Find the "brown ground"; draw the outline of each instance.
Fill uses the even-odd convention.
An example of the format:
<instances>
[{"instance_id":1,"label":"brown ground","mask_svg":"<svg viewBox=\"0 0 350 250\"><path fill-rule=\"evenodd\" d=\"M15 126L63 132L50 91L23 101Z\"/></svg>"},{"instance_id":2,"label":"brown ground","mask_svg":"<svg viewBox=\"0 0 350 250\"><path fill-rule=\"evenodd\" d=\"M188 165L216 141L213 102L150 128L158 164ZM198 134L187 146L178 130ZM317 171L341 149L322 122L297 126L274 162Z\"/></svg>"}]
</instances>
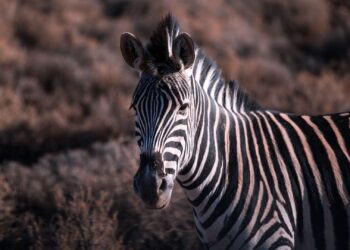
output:
<instances>
[{"instance_id":1,"label":"brown ground","mask_svg":"<svg viewBox=\"0 0 350 250\"><path fill-rule=\"evenodd\" d=\"M218 62L227 78L238 79L247 92L264 106L284 111L313 114L343 111L350 108L350 5L347 1L329 0L298 0L294 1L272 0L165 1L137 0L14 0L0 2L0 249L201 249L194 232L191 211L179 188L175 192L171 206L163 211L147 211L132 192L131 178L137 167L138 152L132 137L132 113L128 110L131 94L136 85L137 74L127 67L119 53L119 37L122 32L131 31L144 40L148 37L161 17L170 10L177 16L185 30Z\"/></svg>"}]
</instances>

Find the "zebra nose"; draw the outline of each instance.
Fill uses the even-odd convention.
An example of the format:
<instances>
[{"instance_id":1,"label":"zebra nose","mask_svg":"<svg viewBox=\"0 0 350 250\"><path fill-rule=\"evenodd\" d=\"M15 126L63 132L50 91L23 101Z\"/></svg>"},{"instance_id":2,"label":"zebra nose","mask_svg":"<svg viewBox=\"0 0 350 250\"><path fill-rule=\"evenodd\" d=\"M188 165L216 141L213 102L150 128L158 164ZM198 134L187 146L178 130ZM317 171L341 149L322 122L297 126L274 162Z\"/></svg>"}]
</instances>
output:
<instances>
[{"instance_id":1,"label":"zebra nose","mask_svg":"<svg viewBox=\"0 0 350 250\"><path fill-rule=\"evenodd\" d=\"M145 168L149 168L148 169L151 173L156 175L160 177L162 177L166 176L165 169L164 171L164 166L161 154L159 152L155 152L150 155L144 154L144 153L140 155L140 168L142 168L145 172Z\"/></svg>"},{"instance_id":2,"label":"zebra nose","mask_svg":"<svg viewBox=\"0 0 350 250\"><path fill-rule=\"evenodd\" d=\"M168 185L165 174L160 175L157 173L153 173L150 177L144 176L141 177L139 173L137 173L134 177L133 182L133 186L136 193L140 193L141 189L147 189L151 190L153 189L158 196L168 189Z\"/></svg>"},{"instance_id":3,"label":"zebra nose","mask_svg":"<svg viewBox=\"0 0 350 250\"><path fill-rule=\"evenodd\" d=\"M140 166L134 178L134 187L135 193L141 197L146 203L152 206L153 205L164 200L171 192L173 185L171 178L171 176L167 175L164 169L164 165L161 154L159 152L155 152L151 154L146 154L144 153L140 155Z\"/></svg>"},{"instance_id":4,"label":"zebra nose","mask_svg":"<svg viewBox=\"0 0 350 250\"><path fill-rule=\"evenodd\" d=\"M151 171L155 177L156 181L156 193L159 195L163 193L167 189L166 172L165 174L163 167L164 169L163 161L160 153L158 152L154 152L149 159L148 163Z\"/></svg>"}]
</instances>

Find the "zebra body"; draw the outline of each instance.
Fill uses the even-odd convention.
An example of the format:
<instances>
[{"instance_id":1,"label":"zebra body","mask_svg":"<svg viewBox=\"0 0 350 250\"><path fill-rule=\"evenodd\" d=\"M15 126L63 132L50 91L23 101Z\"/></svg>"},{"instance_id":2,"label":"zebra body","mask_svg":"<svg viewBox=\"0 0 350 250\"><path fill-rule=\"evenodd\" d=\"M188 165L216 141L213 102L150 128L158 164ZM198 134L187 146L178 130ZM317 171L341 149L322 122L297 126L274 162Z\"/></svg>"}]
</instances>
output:
<instances>
[{"instance_id":1,"label":"zebra body","mask_svg":"<svg viewBox=\"0 0 350 250\"><path fill-rule=\"evenodd\" d=\"M349 230L348 205L349 182L345 182L349 175L349 153L350 137L336 140L336 134L345 129L349 130L350 114L315 117L290 115L265 111L252 111L248 113L231 115L225 111L220 117L216 131L210 141L216 141L218 144L203 142L199 139L196 156L178 175L179 181L194 208L194 214L198 233L203 242L216 249L251 249L255 247L262 249L273 249L278 246L286 246L298 249L348 249ZM334 130L334 138L325 138L319 133ZM206 152L216 152L216 159L211 158ZM339 163L333 161L334 157L339 158ZM208 126L204 121L203 126ZM211 119L215 118L213 113Z\"/></svg>"},{"instance_id":2,"label":"zebra body","mask_svg":"<svg viewBox=\"0 0 350 250\"><path fill-rule=\"evenodd\" d=\"M350 181L350 113L344 113L319 116L295 115L264 110L246 96L235 82L225 83L218 68L199 48L192 44L189 36L180 32L177 22L172 16L168 16L159 25L146 49L130 34L123 36L121 45L124 58L129 64L142 72L139 84L135 91L132 105L136 112L136 132L141 151L141 164L135 178L135 190L150 208L164 208L169 202L175 177L182 187L193 208L194 218L199 238L208 248L217 249L350 249L350 212L349 203Z\"/></svg>"}]
</instances>

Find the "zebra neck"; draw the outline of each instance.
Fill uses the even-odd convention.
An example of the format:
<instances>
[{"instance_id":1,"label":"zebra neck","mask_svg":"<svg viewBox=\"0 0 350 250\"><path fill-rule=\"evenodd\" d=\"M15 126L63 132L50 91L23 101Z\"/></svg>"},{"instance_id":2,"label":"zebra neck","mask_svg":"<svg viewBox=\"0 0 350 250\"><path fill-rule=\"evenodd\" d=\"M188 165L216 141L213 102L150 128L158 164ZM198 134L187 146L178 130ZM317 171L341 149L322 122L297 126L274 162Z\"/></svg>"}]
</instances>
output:
<instances>
[{"instance_id":1,"label":"zebra neck","mask_svg":"<svg viewBox=\"0 0 350 250\"><path fill-rule=\"evenodd\" d=\"M225 222L228 215L229 208L234 208L242 206L242 197L252 195L251 189L248 182L243 181L243 179L259 181L260 177L255 175L248 152L253 145L251 136L247 128L250 118L248 113L234 113L226 109L213 100L203 91L204 95L199 95L197 111L199 121L195 138L195 145L191 159L186 167L181 170L178 176L178 180L193 208L197 230L206 242L222 237L220 230L216 230L219 222L221 228ZM239 222L239 218L232 217ZM227 230L225 226L223 232Z\"/></svg>"},{"instance_id":2,"label":"zebra neck","mask_svg":"<svg viewBox=\"0 0 350 250\"><path fill-rule=\"evenodd\" d=\"M236 137L234 128L238 124L237 115L229 111L221 106L211 98L204 91L196 96L196 104L197 124L194 141L195 141L191 159L187 165L180 172L178 176L178 180L180 184L184 189L189 200L198 214L204 214L210 208L217 197L229 187L233 196L237 187L228 186L228 181L238 184L237 174L234 170L235 166L231 166L230 153L236 150ZM201 91L197 90L197 93Z\"/></svg>"}]
</instances>

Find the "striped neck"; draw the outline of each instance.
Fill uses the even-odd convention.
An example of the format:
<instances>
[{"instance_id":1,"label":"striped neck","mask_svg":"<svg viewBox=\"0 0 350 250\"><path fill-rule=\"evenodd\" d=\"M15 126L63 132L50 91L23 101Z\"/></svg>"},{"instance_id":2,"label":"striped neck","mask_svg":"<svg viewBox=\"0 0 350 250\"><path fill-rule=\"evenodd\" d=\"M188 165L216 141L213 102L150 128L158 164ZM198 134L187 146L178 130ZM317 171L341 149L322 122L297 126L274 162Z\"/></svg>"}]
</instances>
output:
<instances>
[{"instance_id":1,"label":"striped neck","mask_svg":"<svg viewBox=\"0 0 350 250\"><path fill-rule=\"evenodd\" d=\"M195 85L194 94L194 104L197 123L194 140L195 142L191 158L187 165L180 171L177 178L193 208L197 228L204 228L197 223L204 223L205 226L213 223L214 216L212 216L214 210L217 206L217 199L225 192L234 198L240 185L238 179L238 170L237 166L230 166L232 163L232 152L236 150L237 139L235 133L232 129L236 127L238 116L220 105L204 91L200 85ZM211 240L206 236L207 232L202 232L198 231L199 236L206 242ZM233 199L225 199L222 207L225 208ZM212 236L216 238L219 231L215 231ZM219 157L215 156L222 155Z\"/></svg>"}]
</instances>

